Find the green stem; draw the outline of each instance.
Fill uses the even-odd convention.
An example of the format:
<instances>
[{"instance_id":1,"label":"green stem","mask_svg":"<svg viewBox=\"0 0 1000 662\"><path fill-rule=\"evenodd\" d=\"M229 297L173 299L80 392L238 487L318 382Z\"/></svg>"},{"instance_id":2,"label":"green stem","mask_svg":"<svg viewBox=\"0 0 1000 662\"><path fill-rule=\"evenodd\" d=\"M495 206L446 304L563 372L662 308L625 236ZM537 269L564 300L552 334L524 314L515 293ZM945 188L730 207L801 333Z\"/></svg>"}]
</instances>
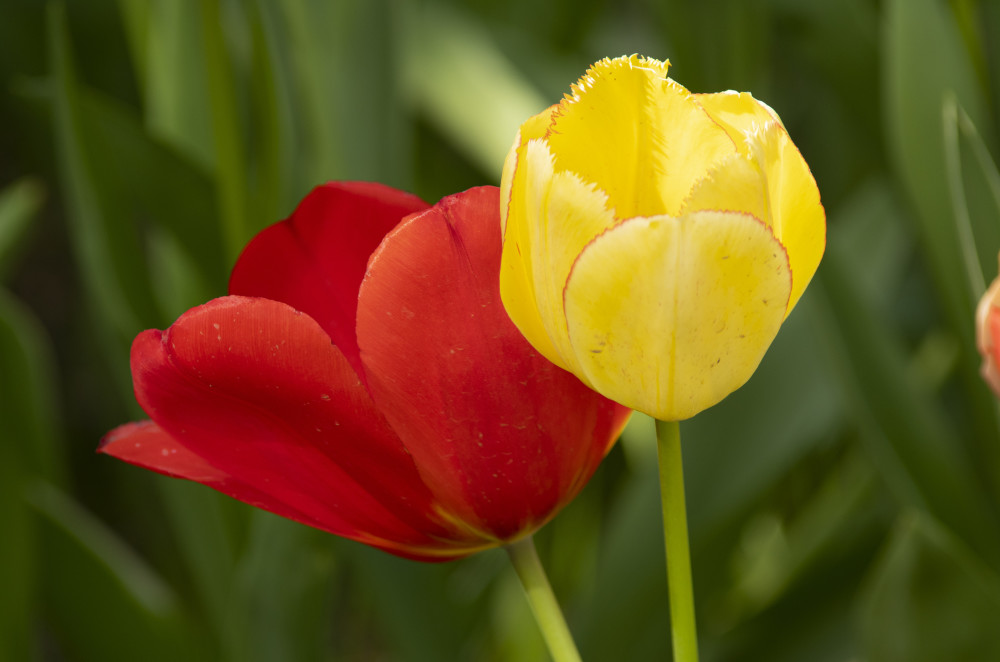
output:
<instances>
[{"instance_id":1,"label":"green stem","mask_svg":"<svg viewBox=\"0 0 1000 662\"><path fill-rule=\"evenodd\" d=\"M555 662L580 662L580 656L538 556L531 535L505 546L512 564L520 579L537 622Z\"/></svg>"},{"instance_id":2,"label":"green stem","mask_svg":"<svg viewBox=\"0 0 1000 662\"><path fill-rule=\"evenodd\" d=\"M697 640L690 558L679 424L675 422L656 421L658 459L663 517L674 662L698 662Z\"/></svg>"}]
</instances>

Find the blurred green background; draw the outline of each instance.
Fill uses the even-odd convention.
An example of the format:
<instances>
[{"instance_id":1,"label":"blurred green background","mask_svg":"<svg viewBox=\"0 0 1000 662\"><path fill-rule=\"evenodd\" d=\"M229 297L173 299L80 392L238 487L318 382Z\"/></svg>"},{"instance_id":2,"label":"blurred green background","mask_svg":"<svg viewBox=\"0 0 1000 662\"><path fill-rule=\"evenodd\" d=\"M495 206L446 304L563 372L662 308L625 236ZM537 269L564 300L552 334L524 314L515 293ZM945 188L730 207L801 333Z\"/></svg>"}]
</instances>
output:
<instances>
[{"instance_id":1,"label":"blurred green background","mask_svg":"<svg viewBox=\"0 0 1000 662\"><path fill-rule=\"evenodd\" d=\"M93 453L102 433L140 415L131 395L127 346L141 329L167 326L184 309L225 293L227 272L242 245L261 227L285 217L312 186L331 179L373 179L415 192L429 201L474 185L498 182L503 157L520 122L554 101L598 58L637 52L673 61L672 76L693 91L749 90L777 110L818 180L829 222L828 251L818 274L749 385L682 427L696 592L703 661L984 661L1000 659L1000 438L996 401L979 379L972 321L975 302L995 273L1000 239L1000 177L995 166L1000 128L1000 3L974 0L662 0L285 0L0 0L0 659L72 661L544 660L547 654L515 577L499 550L441 566L403 561L254 510L199 486L161 477ZM537 536L542 557L586 660L669 659L669 626L651 422L638 417L580 498Z\"/></svg>"}]
</instances>

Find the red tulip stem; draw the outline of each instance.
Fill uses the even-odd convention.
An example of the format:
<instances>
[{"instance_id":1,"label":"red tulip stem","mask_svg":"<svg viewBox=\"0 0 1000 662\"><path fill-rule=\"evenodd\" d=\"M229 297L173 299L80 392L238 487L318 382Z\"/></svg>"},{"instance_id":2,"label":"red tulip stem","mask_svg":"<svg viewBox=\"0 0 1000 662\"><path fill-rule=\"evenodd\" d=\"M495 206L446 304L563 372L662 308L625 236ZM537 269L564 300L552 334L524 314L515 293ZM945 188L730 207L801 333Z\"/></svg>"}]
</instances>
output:
<instances>
[{"instance_id":1,"label":"red tulip stem","mask_svg":"<svg viewBox=\"0 0 1000 662\"><path fill-rule=\"evenodd\" d=\"M519 577L540 629L555 662L580 662L581 659L564 617L539 559L532 537L530 535L505 547L515 570Z\"/></svg>"},{"instance_id":2,"label":"red tulip stem","mask_svg":"<svg viewBox=\"0 0 1000 662\"><path fill-rule=\"evenodd\" d=\"M697 638L687 521L679 424L675 422L656 421L658 459L664 528L668 587L674 662L698 662Z\"/></svg>"}]
</instances>

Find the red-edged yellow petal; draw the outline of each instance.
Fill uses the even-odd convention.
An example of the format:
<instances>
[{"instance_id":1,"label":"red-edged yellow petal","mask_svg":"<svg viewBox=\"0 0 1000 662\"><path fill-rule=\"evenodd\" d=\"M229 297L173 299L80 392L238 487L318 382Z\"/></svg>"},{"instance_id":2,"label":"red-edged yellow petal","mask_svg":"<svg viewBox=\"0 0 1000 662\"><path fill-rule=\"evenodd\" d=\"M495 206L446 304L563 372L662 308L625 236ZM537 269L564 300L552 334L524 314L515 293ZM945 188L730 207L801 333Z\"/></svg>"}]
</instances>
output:
<instances>
[{"instance_id":1,"label":"red-edged yellow petal","mask_svg":"<svg viewBox=\"0 0 1000 662\"><path fill-rule=\"evenodd\" d=\"M817 269L825 249L826 233L826 220L818 188L808 166L782 126L772 121L755 138L753 144L757 160L767 179L772 230L787 251L792 271L793 283L788 305L788 313L794 307Z\"/></svg>"},{"instance_id":2,"label":"red-edged yellow petal","mask_svg":"<svg viewBox=\"0 0 1000 662\"><path fill-rule=\"evenodd\" d=\"M695 184L682 209L683 214L706 210L727 211L735 211L749 214L761 220L767 225L771 225L770 199L767 183L756 159L735 151L730 157L720 162L702 179Z\"/></svg>"},{"instance_id":3,"label":"red-edged yellow petal","mask_svg":"<svg viewBox=\"0 0 1000 662\"><path fill-rule=\"evenodd\" d=\"M501 296L508 313L523 335L547 358L561 367L579 374L570 342L563 309L563 292L567 278L579 253L594 237L613 225L616 219L608 206L607 197L593 186L584 183L574 173L553 171L553 159L544 141L532 140L523 151L523 160L515 176L520 178L508 224L508 236L504 243L500 275Z\"/></svg>"},{"instance_id":4,"label":"red-edged yellow petal","mask_svg":"<svg viewBox=\"0 0 1000 662\"><path fill-rule=\"evenodd\" d=\"M816 183L806 163L773 110L747 93L727 93L698 95L698 100L713 119L725 128L749 163L739 159L731 159L719 164L710 175L696 185L685 206L685 212L701 209L738 210L753 214L767 223L788 253L793 275L793 284L788 309L789 313L801 296L817 268L825 248L825 215Z\"/></svg>"},{"instance_id":5,"label":"red-edged yellow petal","mask_svg":"<svg viewBox=\"0 0 1000 662\"><path fill-rule=\"evenodd\" d=\"M693 184L704 176L713 164L736 150L728 134L711 118L684 87L666 77L668 63L633 56L601 61L592 66L554 113L552 130L546 139L555 158L556 171L573 171L586 182L596 184L607 194L618 218L678 213Z\"/></svg>"},{"instance_id":6,"label":"red-edged yellow petal","mask_svg":"<svg viewBox=\"0 0 1000 662\"><path fill-rule=\"evenodd\" d=\"M749 154L745 141L746 134L773 121L781 122L779 117L765 104L755 99L750 93L729 91L725 92L693 95L704 109L730 136L740 151L745 154Z\"/></svg>"},{"instance_id":7,"label":"red-edged yellow petal","mask_svg":"<svg viewBox=\"0 0 1000 662\"><path fill-rule=\"evenodd\" d=\"M552 115L558 105L553 105L524 122L515 136L513 144L505 160L502 171L500 195L501 201L501 236L505 235L508 212L511 200L511 187L513 183L517 164L522 157L521 153L528 141L544 137L550 128Z\"/></svg>"},{"instance_id":8,"label":"red-edged yellow petal","mask_svg":"<svg viewBox=\"0 0 1000 662\"><path fill-rule=\"evenodd\" d=\"M783 320L791 287L790 268L782 246L761 221L746 214L704 211L681 217L632 218L604 233L582 252L566 285L566 312L569 331L582 371L595 389L616 401L662 420L683 420L716 403L748 380L776 335Z\"/></svg>"}]
</instances>

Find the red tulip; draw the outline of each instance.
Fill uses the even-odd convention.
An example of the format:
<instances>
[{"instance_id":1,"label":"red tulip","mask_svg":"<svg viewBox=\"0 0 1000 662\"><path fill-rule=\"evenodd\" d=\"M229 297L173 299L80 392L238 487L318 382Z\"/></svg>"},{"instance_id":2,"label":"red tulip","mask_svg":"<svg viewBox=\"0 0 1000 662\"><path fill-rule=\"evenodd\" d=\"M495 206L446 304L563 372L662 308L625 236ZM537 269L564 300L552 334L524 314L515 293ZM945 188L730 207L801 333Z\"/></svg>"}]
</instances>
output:
<instances>
[{"instance_id":1,"label":"red tulip","mask_svg":"<svg viewBox=\"0 0 1000 662\"><path fill-rule=\"evenodd\" d=\"M246 247L232 274L230 294L185 312L167 331L146 330L132 343L131 362L136 399L152 420L117 427L103 440L99 451L167 475L193 480L276 514L406 557L426 561L449 560L516 540L538 529L582 489L618 435L630 411L601 397L536 353L509 320L500 302L498 281L501 247L498 188L482 187L449 197L430 208L416 197L376 184L336 183L316 188L287 220L265 229Z\"/></svg>"},{"instance_id":2,"label":"red tulip","mask_svg":"<svg viewBox=\"0 0 1000 662\"><path fill-rule=\"evenodd\" d=\"M978 305L976 315L976 324L977 346L982 359L981 368L981 374L984 380L997 396L1000 396L1000 276L991 285L981 298Z\"/></svg>"}]
</instances>

